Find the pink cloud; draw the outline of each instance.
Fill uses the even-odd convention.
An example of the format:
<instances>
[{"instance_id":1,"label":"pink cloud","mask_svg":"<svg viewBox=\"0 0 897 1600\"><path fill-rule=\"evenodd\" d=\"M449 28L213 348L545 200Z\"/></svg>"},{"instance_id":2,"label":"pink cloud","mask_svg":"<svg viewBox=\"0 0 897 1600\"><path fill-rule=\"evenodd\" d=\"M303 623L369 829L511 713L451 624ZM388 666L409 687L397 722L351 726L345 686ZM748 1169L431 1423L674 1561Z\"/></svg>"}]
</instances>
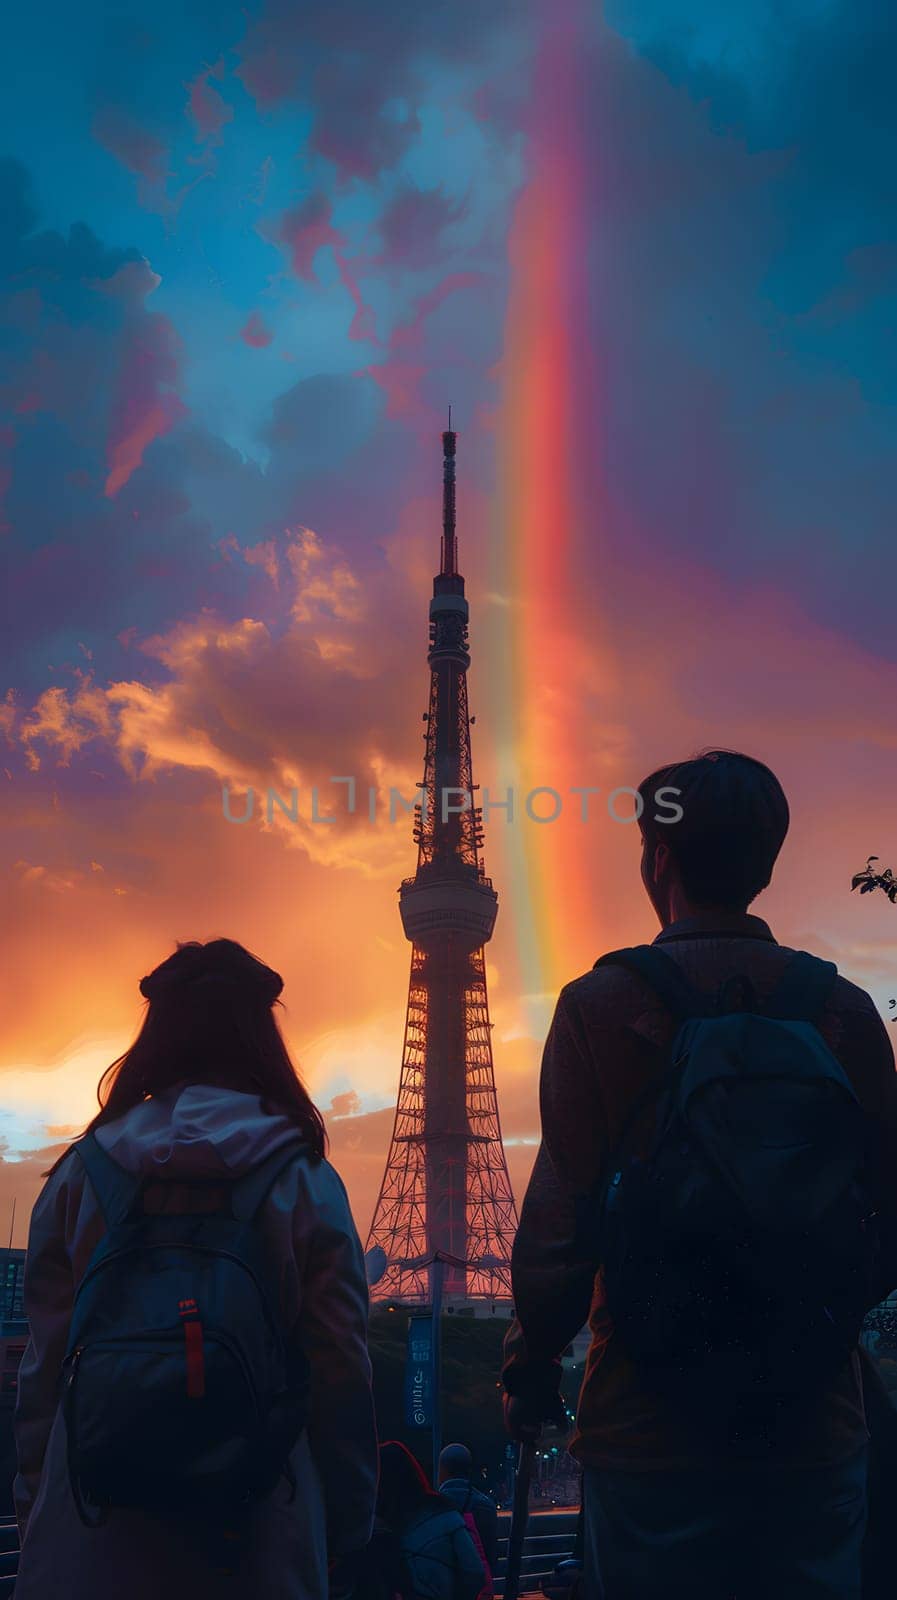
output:
<instances>
[{"instance_id":1,"label":"pink cloud","mask_svg":"<svg viewBox=\"0 0 897 1600\"><path fill-rule=\"evenodd\" d=\"M114 498L141 464L146 450L155 439L164 436L186 412L184 405L176 396L170 395L157 400L138 416L131 428L109 445L109 471L103 491L108 498Z\"/></svg>"},{"instance_id":2,"label":"pink cloud","mask_svg":"<svg viewBox=\"0 0 897 1600\"><path fill-rule=\"evenodd\" d=\"M150 183L164 183L168 158L168 149L157 137L120 108L109 106L97 112L93 120L93 134L97 141L129 171Z\"/></svg>"},{"instance_id":3,"label":"pink cloud","mask_svg":"<svg viewBox=\"0 0 897 1600\"><path fill-rule=\"evenodd\" d=\"M264 348L270 345L273 339L273 334L264 323L260 313L253 311L241 331L240 336L243 341L252 348Z\"/></svg>"},{"instance_id":4,"label":"pink cloud","mask_svg":"<svg viewBox=\"0 0 897 1600\"><path fill-rule=\"evenodd\" d=\"M223 127L233 119L234 114L233 107L223 97L210 80L214 78L221 79L224 75L224 63L220 58L214 65L207 67L187 85L188 91L187 110L194 123L196 140L209 146L215 146L221 143Z\"/></svg>"},{"instance_id":5,"label":"pink cloud","mask_svg":"<svg viewBox=\"0 0 897 1600\"><path fill-rule=\"evenodd\" d=\"M166 434L187 411L172 387L178 375L178 352L177 337L171 324L162 316L151 316L125 341L118 383L112 407L112 423L107 444L108 475L105 486L105 495L111 499L119 492L142 462L146 450L153 440Z\"/></svg>"},{"instance_id":6,"label":"pink cloud","mask_svg":"<svg viewBox=\"0 0 897 1600\"><path fill-rule=\"evenodd\" d=\"M387 401L386 417L393 419L411 413L418 404L419 385L426 373L426 367L418 364L389 361L365 368L366 374L372 378L385 394Z\"/></svg>"},{"instance_id":7,"label":"pink cloud","mask_svg":"<svg viewBox=\"0 0 897 1600\"><path fill-rule=\"evenodd\" d=\"M484 275L476 272L461 272L450 274L416 302L414 312L410 320L396 328L389 341L391 349L419 349L428 317L452 294L460 289L480 284L484 281Z\"/></svg>"},{"instance_id":8,"label":"pink cloud","mask_svg":"<svg viewBox=\"0 0 897 1600\"><path fill-rule=\"evenodd\" d=\"M427 371L426 361L422 359L426 325L430 316L456 291L479 284L483 281L482 273L464 272L449 275L416 302L409 320L395 327L388 341L389 353L386 361L366 368L366 372L384 392L387 398L387 415L392 418L414 413L420 406L419 386Z\"/></svg>"},{"instance_id":9,"label":"pink cloud","mask_svg":"<svg viewBox=\"0 0 897 1600\"><path fill-rule=\"evenodd\" d=\"M72 756L91 740L98 737L109 738L114 730L104 691L98 689L89 675L76 671L76 688L72 692L60 686L52 686L42 693L21 725L19 736L30 770L40 770L40 757L35 748L35 740L55 749L58 766L66 767L70 764Z\"/></svg>"},{"instance_id":10,"label":"pink cloud","mask_svg":"<svg viewBox=\"0 0 897 1600\"><path fill-rule=\"evenodd\" d=\"M356 277L346 257L342 252L335 250L334 252L341 282L347 290L354 304L355 312L348 333L349 339L379 343L376 332L374 309L365 303L361 294Z\"/></svg>"},{"instance_id":11,"label":"pink cloud","mask_svg":"<svg viewBox=\"0 0 897 1600\"><path fill-rule=\"evenodd\" d=\"M316 282L315 259L319 250L328 246L332 249L341 282L349 294L354 306L354 313L349 330L349 337L354 340L378 343L373 309L365 303L359 287L357 270L345 253L346 238L333 224L331 203L323 193L316 193L282 215L274 231L268 235L288 249L294 274L305 282Z\"/></svg>"},{"instance_id":12,"label":"pink cloud","mask_svg":"<svg viewBox=\"0 0 897 1600\"><path fill-rule=\"evenodd\" d=\"M316 193L282 216L275 236L276 240L288 248L294 273L303 281L315 282L314 262L318 251L328 245L335 249L344 244L343 235L331 225L332 207L325 195Z\"/></svg>"},{"instance_id":13,"label":"pink cloud","mask_svg":"<svg viewBox=\"0 0 897 1600\"><path fill-rule=\"evenodd\" d=\"M261 542L254 546L247 546L242 548L242 557L248 565L260 567L276 587L279 581L279 563L276 542L272 539Z\"/></svg>"}]
</instances>

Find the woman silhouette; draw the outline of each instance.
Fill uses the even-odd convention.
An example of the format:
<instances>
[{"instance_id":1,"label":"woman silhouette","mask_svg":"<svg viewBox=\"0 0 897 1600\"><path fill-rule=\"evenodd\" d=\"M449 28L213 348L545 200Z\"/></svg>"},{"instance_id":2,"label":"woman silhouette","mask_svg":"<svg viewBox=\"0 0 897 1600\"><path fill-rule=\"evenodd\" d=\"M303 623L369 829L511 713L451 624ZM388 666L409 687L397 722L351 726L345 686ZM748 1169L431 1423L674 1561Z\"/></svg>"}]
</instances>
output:
<instances>
[{"instance_id":1,"label":"woman silhouette","mask_svg":"<svg viewBox=\"0 0 897 1600\"><path fill-rule=\"evenodd\" d=\"M111 1509L98 1526L86 1526L72 1491L60 1390L74 1298L90 1258L108 1230L79 1152L69 1149L52 1169L32 1215L25 1279L30 1342L20 1370L16 1420L18 1463L15 1496L22 1544L17 1600L147 1600L262 1595L268 1600L325 1600L329 1565L349 1566L369 1540L376 1494L377 1450L367 1349L367 1294L362 1253L342 1184L326 1159L323 1121L295 1073L272 1010L283 985L278 975L230 939L182 945L139 985L149 1007L134 1045L105 1072L98 1090L100 1109L87 1130L128 1181L143 1180L140 1205L145 1213L220 1213L237 1183L280 1150L305 1146L274 1179L253 1223L280 1287L277 1313L290 1357L310 1375L306 1425L290 1453L284 1478L243 1517L238 1556L224 1564L190 1521L139 1509Z\"/></svg>"},{"instance_id":2,"label":"woman silhouette","mask_svg":"<svg viewBox=\"0 0 897 1600\"><path fill-rule=\"evenodd\" d=\"M477 1548L460 1510L432 1489L429 1480L409 1449L399 1441L389 1440L381 1445L379 1483L373 1536L355 1592L354 1600L476 1600L492 1588L482 1550Z\"/></svg>"}]
</instances>

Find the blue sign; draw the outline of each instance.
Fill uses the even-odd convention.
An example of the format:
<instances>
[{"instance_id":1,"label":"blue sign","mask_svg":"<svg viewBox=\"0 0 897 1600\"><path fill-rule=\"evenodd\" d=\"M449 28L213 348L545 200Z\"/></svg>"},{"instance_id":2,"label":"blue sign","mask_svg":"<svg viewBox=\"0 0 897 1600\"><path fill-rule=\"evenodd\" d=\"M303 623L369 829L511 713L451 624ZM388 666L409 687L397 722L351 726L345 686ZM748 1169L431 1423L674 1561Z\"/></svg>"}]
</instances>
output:
<instances>
[{"instance_id":1,"label":"blue sign","mask_svg":"<svg viewBox=\"0 0 897 1600\"><path fill-rule=\"evenodd\" d=\"M418 1428L431 1428L433 1423L432 1367L433 1343L432 1316L414 1316L409 1320L405 1381L405 1416L406 1426Z\"/></svg>"}]
</instances>

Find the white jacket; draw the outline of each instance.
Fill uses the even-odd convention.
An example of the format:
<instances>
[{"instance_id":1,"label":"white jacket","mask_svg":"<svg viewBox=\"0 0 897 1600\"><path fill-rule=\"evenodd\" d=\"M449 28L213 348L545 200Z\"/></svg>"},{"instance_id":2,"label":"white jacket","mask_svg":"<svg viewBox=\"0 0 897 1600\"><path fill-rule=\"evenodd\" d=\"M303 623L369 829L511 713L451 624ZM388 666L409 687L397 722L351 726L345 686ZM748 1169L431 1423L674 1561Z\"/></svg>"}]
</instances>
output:
<instances>
[{"instance_id":1,"label":"white jacket","mask_svg":"<svg viewBox=\"0 0 897 1600\"><path fill-rule=\"evenodd\" d=\"M377 1480L377 1446L366 1339L368 1302L362 1252L342 1183L330 1163L299 1159L277 1179L258 1219L281 1265L282 1300L289 1325L297 1328L311 1367L310 1422L292 1457L298 1487L292 1502L285 1483L255 1510L252 1570L238 1580L213 1577L199 1552L157 1521L139 1512L114 1512L99 1529L84 1528L75 1509L66 1470L64 1424L57 1400L74 1293L105 1226L78 1155L69 1154L46 1184L33 1210L25 1275L25 1301L31 1337L20 1371L15 1423L19 1466L15 1495L22 1545L16 1600L197 1600L214 1592L215 1600L323 1600L327 1593L327 1561L366 1546L371 1532ZM164 1194L171 1209L190 1210L191 1191L175 1180L218 1177L230 1183L297 1135L294 1123L263 1111L258 1097L211 1086L178 1086L97 1129L98 1140L113 1158L131 1172L172 1179Z\"/></svg>"}]
</instances>

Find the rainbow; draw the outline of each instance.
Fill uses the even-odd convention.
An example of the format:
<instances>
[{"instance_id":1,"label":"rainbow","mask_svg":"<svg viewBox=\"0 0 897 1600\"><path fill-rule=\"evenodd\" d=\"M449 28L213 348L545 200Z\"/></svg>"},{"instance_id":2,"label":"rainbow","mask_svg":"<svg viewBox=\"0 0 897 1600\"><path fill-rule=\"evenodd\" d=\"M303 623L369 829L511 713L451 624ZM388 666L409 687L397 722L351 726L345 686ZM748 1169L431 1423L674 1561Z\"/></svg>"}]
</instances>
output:
<instances>
[{"instance_id":1,"label":"rainbow","mask_svg":"<svg viewBox=\"0 0 897 1600\"><path fill-rule=\"evenodd\" d=\"M540 787L559 792L564 806L558 820L538 825L523 814L513 827L486 823L490 853L499 841L503 856L505 916L514 918L521 990L532 998L552 994L593 959L596 921L581 853L594 846L597 830L582 824L582 797L570 794L571 787L596 782L580 721L587 688L589 623L576 585L577 553L601 512L594 500L594 456L600 429L590 351L587 259L589 196L582 124L586 90L581 69L585 9L575 2L547 30L536 62L527 182L516 204L509 244L511 279L502 364L503 392L491 587L508 600L491 665L496 768L521 799ZM533 799L533 810L549 817L557 803L548 792Z\"/></svg>"}]
</instances>

